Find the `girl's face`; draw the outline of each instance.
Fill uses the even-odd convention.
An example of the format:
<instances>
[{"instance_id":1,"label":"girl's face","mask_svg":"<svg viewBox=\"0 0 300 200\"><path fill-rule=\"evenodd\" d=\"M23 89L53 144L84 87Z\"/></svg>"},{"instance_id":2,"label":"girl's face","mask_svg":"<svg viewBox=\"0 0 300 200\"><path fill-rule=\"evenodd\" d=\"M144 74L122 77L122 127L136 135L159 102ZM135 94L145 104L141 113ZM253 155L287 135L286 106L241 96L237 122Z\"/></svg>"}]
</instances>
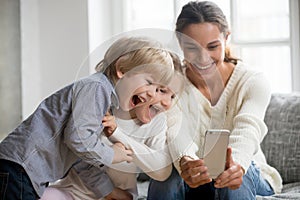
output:
<instances>
[{"instance_id":1,"label":"girl's face","mask_svg":"<svg viewBox=\"0 0 300 200\"><path fill-rule=\"evenodd\" d=\"M201 74L203 76L210 74L215 71L215 68L222 67L225 55L225 47L226 39L223 33L221 33L216 25L212 23L200 23L196 24L190 24L183 30L183 34L188 37L183 37L180 43L183 50L185 59L192 69L194 71Z\"/></svg>"},{"instance_id":2,"label":"girl's face","mask_svg":"<svg viewBox=\"0 0 300 200\"><path fill-rule=\"evenodd\" d=\"M153 117L162 112L170 108L172 104L172 100L175 96L173 92L168 88L155 83L154 78L149 74L136 74L129 76L125 75L119 80L116 86L116 92L118 96L120 108L125 111L129 111L132 118L137 118L143 123L149 123Z\"/></svg>"},{"instance_id":3,"label":"girl's face","mask_svg":"<svg viewBox=\"0 0 300 200\"><path fill-rule=\"evenodd\" d=\"M155 116L164 111L169 109L170 108L172 104L172 100L175 96L173 92L167 87L162 86L157 84L151 84L143 86L142 86L135 91L135 95L132 97L137 100L135 106L130 112L132 117L135 118L139 119L142 123L149 123Z\"/></svg>"}]
</instances>

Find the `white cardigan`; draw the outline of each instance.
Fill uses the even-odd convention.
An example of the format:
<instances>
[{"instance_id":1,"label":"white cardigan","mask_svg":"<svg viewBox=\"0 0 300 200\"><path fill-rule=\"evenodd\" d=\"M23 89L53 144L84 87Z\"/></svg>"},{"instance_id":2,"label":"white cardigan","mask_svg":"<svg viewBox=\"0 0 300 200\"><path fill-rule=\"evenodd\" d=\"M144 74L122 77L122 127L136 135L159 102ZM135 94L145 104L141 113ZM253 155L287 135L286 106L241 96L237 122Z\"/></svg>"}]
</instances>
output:
<instances>
[{"instance_id":1,"label":"white cardigan","mask_svg":"<svg viewBox=\"0 0 300 200\"><path fill-rule=\"evenodd\" d=\"M232 146L232 156L235 162L239 163L246 171L250 165L251 161L255 161L256 165L260 167L262 175L270 184L276 193L280 192L282 188L282 180L277 170L267 164L265 157L261 149L260 144L267 132L267 128L264 122L264 115L270 99L271 94L269 85L262 73L251 71L241 64L243 63L238 63L235 67L233 72L217 104L213 106L202 93L188 81L185 90L176 106L168 112L168 134L167 138L171 155L175 166L180 173L179 161L181 157L186 155L196 159L201 158L205 132L207 129L216 128L223 128L231 131L229 146Z\"/></svg>"}]
</instances>

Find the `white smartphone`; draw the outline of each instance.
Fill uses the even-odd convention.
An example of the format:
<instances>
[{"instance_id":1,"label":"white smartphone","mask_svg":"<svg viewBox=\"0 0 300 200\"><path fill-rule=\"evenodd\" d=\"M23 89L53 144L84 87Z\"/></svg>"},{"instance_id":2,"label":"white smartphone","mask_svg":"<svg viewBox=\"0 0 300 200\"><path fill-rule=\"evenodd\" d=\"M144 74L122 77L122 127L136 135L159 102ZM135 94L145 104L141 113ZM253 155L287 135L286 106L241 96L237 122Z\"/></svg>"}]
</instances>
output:
<instances>
[{"instance_id":1,"label":"white smartphone","mask_svg":"<svg viewBox=\"0 0 300 200\"><path fill-rule=\"evenodd\" d=\"M203 155L203 159L210 175L210 178L214 179L222 173L225 169L226 157L229 140L230 131L229 130L221 129L210 129L206 131L205 138Z\"/></svg>"}]
</instances>

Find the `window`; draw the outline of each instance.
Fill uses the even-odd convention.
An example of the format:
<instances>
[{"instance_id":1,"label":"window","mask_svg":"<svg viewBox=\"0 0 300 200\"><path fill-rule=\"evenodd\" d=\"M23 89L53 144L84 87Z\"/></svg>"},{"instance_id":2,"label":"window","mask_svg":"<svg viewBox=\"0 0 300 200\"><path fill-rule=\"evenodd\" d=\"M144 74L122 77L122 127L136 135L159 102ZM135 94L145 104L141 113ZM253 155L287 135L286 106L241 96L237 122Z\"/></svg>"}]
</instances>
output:
<instances>
[{"instance_id":1,"label":"window","mask_svg":"<svg viewBox=\"0 0 300 200\"><path fill-rule=\"evenodd\" d=\"M128 12L126 18L127 18L126 29L131 30L143 28L153 28L151 27L173 30L174 22L174 4L173 0L163 0L165 1L157 0L128 0L127 3L127 8Z\"/></svg>"},{"instance_id":2,"label":"window","mask_svg":"<svg viewBox=\"0 0 300 200\"><path fill-rule=\"evenodd\" d=\"M230 24L232 32L230 43L235 54L239 57L253 69L263 71L266 75L270 82L273 92L288 92L300 90L300 80L299 47L299 8L298 1L289 0L247 0L243 1L235 0L212 0L219 5L225 14ZM190 0L164 0L166 1L154 0L150 1L146 0L128 0L127 9L126 20L126 29L130 30L142 28L162 28L170 30L174 30L176 18L184 4Z\"/></svg>"},{"instance_id":3,"label":"window","mask_svg":"<svg viewBox=\"0 0 300 200\"><path fill-rule=\"evenodd\" d=\"M232 8L231 13L233 17L231 19L233 35L232 36L232 42L236 47L236 54L240 57L253 68L264 72L270 81L273 91L288 92L292 91L291 56L290 25L289 1L277 0L271 3L267 0L258 0L244 1L232 0Z\"/></svg>"}]
</instances>

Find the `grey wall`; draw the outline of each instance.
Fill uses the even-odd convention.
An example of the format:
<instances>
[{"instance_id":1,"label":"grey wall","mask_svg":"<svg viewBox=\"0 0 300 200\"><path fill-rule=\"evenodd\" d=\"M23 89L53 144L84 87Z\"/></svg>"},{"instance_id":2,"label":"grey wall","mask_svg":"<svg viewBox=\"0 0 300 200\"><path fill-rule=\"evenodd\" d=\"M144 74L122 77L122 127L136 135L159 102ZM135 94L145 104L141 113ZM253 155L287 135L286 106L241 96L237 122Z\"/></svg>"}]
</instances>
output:
<instances>
[{"instance_id":1,"label":"grey wall","mask_svg":"<svg viewBox=\"0 0 300 200\"><path fill-rule=\"evenodd\" d=\"M79 70L81 76L89 75L89 68L80 69L80 65L89 53L88 24L88 11L87 0L25 0L20 2L20 0L0 0L0 89L0 140L6 136L16 125L29 116L43 99L52 93L78 78L77 74Z\"/></svg>"},{"instance_id":2,"label":"grey wall","mask_svg":"<svg viewBox=\"0 0 300 200\"><path fill-rule=\"evenodd\" d=\"M20 0L1 0L0 3L0 140L12 129L20 122L22 117L21 100L21 61L20 18Z\"/></svg>"},{"instance_id":3,"label":"grey wall","mask_svg":"<svg viewBox=\"0 0 300 200\"><path fill-rule=\"evenodd\" d=\"M32 113L41 100L57 90L75 80L78 71L82 62L89 55L88 38L88 21L87 0L27 0L22 2L21 11L22 43L22 84L23 88L22 91L23 119ZM81 70L81 74L88 75L90 70L86 68Z\"/></svg>"}]
</instances>

